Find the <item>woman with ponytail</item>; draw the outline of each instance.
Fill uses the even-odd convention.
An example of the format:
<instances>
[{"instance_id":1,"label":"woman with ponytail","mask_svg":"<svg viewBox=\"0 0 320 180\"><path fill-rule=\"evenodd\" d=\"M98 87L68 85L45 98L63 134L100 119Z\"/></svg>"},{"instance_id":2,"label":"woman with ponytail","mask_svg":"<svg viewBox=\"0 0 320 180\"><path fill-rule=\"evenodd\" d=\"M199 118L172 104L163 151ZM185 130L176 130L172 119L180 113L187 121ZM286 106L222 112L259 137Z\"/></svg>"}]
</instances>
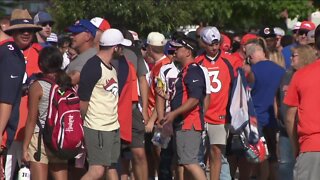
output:
<instances>
[{"instance_id":1,"label":"woman with ponytail","mask_svg":"<svg viewBox=\"0 0 320 180\"><path fill-rule=\"evenodd\" d=\"M275 63L268 58L269 55L266 44L264 39L260 38L249 41L245 46L245 49L247 58L249 59L250 65L245 65L244 68L247 74L248 74L247 78L249 83L251 87L251 94L253 101L254 107L257 114L258 124L258 128L260 136L264 136L266 140L269 152L269 159L259 164L257 169L258 171L257 173L258 179L268 179L269 175L275 174L271 172L275 172L275 166L277 165L276 146L276 141L277 123L275 115L274 105L274 101L276 94L277 89L279 88L282 77L285 73L285 70L280 66ZM269 169L271 173L269 174ZM269 177L272 179L274 177Z\"/></svg>"},{"instance_id":2,"label":"woman with ponytail","mask_svg":"<svg viewBox=\"0 0 320 180\"><path fill-rule=\"evenodd\" d=\"M48 111L49 97L51 86L49 82L39 79L31 84L28 94L28 106L29 108L28 117L25 129L25 137L23 143L23 156L22 162L30 164L31 178L34 180L39 179L44 180L48 178L48 169L52 174L53 179L67 179L67 161L57 158L41 141L41 151L40 160L36 160L34 155L38 150L39 131L40 131L39 124L43 129ZM39 55L38 63L39 67L42 72L37 75L38 78L45 78L54 80L60 87L67 88L71 88L71 80L64 71L61 70L63 59L62 55L56 47L47 47L42 49Z\"/></svg>"}]
</instances>

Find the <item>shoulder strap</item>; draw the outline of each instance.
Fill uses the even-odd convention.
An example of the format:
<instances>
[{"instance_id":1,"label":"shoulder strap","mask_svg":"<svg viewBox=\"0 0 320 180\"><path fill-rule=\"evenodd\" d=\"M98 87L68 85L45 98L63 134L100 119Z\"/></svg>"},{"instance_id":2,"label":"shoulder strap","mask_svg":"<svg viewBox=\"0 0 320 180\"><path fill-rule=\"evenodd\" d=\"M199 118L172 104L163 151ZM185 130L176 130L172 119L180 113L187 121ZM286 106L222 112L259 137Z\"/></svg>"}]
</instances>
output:
<instances>
[{"instance_id":1,"label":"shoulder strap","mask_svg":"<svg viewBox=\"0 0 320 180\"><path fill-rule=\"evenodd\" d=\"M231 83L232 85L235 78L233 67L229 61L229 60L222 57L222 59L225 63L227 66L229 70L230 77L231 81Z\"/></svg>"},{"instance_id":2,"label":"shoulder strap","mask_svg":"<svg viewBox=\"0 0 320 180\"><path fill-rule=\"evenodd\" d=\"M226 119L230 121L231 120L230 107L231 105L232 91L234 85L234 81L235 77L234 74L233 67L229 61L229 60L226 59L222 57L222 59L227 66L229 71L230 79L231 80L230 83L229 98L227 105L227 113L226 117L227 117Z\"/></svg>"}]
</instances>

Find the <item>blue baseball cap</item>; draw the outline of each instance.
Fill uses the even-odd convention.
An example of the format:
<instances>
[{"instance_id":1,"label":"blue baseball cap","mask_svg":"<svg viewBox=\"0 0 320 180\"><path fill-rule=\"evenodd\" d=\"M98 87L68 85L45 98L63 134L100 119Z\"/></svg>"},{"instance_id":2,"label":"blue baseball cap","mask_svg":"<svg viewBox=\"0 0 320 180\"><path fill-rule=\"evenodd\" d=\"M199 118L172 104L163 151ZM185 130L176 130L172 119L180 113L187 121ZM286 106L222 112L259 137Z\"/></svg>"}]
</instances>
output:
<instances>
[{"instance_id":1,"label":"blue baseball cap","mask_svg":"<svg viewBox=\"0 0 320 180\"><path fill-rule=\"evenodd\" d=\"M77 33L86 32L84 31L89 32L91 33L93 37L95 37L97 29L97 27L92 24L89 20L83 19L81 20L80 20L75 24L71 26L68 27L67 30L69 32L77 34Z\"/></svg>"}]
</instances>

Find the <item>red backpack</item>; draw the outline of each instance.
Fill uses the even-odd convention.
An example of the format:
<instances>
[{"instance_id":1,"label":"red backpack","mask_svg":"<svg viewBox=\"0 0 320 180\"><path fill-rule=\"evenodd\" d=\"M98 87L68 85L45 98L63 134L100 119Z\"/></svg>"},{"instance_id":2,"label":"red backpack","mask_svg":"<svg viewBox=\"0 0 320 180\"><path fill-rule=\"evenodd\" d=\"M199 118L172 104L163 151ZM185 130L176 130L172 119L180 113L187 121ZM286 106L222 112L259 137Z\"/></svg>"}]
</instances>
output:
<instances>
[{"instance_id":1,"label":"red backpack","mask_svg":"<svg viewBox=\"0 0 320 180\"><path fill-rule=\"evenodd\" d=\"M51 84L51 87L49 95L49 99L47 116L44 128L40 125L40 121L37 122L41 133L38 140L38 152L34 153L35 160L40 159L40 149L41 135L43 136L43 142L55 155L61 159L70 159L76 156L80 151L83 144L83 139L84 135L83 128L83 119L81 118L80 107L80 100L75 90L71 88L63 90L53 80L46 78L39 79L45 81Z\"/></svg>"}]
</instances>

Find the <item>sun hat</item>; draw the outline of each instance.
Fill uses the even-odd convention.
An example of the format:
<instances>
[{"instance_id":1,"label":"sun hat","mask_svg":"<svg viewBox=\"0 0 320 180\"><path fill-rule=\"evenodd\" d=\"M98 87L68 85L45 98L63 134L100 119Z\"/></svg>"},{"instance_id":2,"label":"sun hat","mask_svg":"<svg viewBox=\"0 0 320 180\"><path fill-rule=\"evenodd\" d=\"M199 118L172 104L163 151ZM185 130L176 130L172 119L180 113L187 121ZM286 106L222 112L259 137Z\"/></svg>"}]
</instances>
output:
<instances>
[{"instance_id":1,"label":"sun hat","mask_svg":"<svg viewBox=\"0 0 320 180\"><path fill-rule=\"evenodd\" d=\"M35 32L43 30L42 29L42 27L34 24L33 21L33 20L28 11L29 10L18 9L14 9L11 14L10 22L10 26L3 32L7 32L5 33L10 34L15 30L22 29L31 29Z\"/></svg>"},{"instance_id":2,"label":"sun hat","mask_svg":"<svg viewBox=\"0 0 320 180\"><path fill-rule=\"evenodd\" d=\"M124 37L120 30L111 28L102 33L100 40L100 46L113 46L121 44L122 45L127 46L131 46L132 44L133 43L129 40L124 38Z\"/></svg>"}]
</instances>

